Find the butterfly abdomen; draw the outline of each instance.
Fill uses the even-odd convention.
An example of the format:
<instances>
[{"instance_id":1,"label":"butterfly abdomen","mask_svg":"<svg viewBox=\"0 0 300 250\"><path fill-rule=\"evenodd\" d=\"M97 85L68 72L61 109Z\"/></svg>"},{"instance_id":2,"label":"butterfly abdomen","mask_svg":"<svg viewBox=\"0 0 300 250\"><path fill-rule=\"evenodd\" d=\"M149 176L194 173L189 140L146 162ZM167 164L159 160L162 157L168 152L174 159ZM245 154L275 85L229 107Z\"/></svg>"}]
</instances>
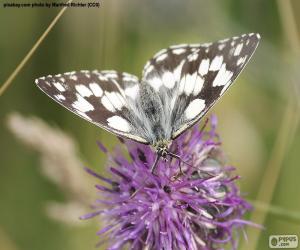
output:
<instances>
[{"instance_id":1,"label":"butterfly abdomen","mask_svg":"<svg viewBox=\"0 0 300 250\"><path fill-rule=\"evenodd\" d=\"M151 145L162 139L165 139L171 136L166 133L166 126L164 118L165 114L162 101L157 93L150 85L146 84L141 84L140 95L139 101L138 105L142 115L141 119L143 119L143 123L147 132L147 136Z\"/></svg>"}]
</instances>

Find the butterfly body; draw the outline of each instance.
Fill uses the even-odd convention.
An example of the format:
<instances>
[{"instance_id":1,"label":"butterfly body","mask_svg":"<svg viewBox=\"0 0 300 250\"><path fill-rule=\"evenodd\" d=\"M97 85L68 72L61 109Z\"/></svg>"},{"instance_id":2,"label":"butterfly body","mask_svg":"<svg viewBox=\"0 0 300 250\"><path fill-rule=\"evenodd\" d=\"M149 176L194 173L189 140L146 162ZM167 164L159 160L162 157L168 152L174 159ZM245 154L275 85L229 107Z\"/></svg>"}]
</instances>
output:
<instances>
[{"instance_id":1,"label":"butterfly body","mask_svg":"<svg viewBox=\"0 0 300 250\"><path fill-rule=\"evenodd\" d=\"M160 51L146 63L140 80L134 75L112 71L81 71L47 76L36 79L37 86L50 97L63 106L81 117L116 135L134 140L141 143L152 145L157 154L156 164L159 158L165 158L169 155L179 157L168 151L172 141L202 118L231 85L249 60L258 45L260 38L259 34L249 33L238 37L234 37L207 44L186 44L176 45Z\"/></svg>"}]
</instances>

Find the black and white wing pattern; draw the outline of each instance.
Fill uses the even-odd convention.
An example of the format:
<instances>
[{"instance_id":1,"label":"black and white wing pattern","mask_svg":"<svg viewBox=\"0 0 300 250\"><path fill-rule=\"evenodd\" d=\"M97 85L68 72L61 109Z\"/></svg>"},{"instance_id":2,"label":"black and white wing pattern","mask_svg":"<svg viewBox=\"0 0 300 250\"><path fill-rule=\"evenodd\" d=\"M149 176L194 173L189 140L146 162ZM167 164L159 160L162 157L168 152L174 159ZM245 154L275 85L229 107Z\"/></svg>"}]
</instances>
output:
<instances>
[{"instance_id":1,"label":"black and white wing pattern","mask_svg":"<svg viewBox=\"0 0 300 250\"><path fill-rule=\"evenodd\" d=\"M136 76L126 73L119 73L115 71L88 71L84 70L82 71L65 73L52 76L51 75L39 78L35 81L38 87L51 98L72 112L102 128L117 135L126 137L142 143L149 144L137 131L136 128L141 122L137 116L132 110L131 106L134 102L139 90L139 82Z\"/></svg>"},{"instance_id":2,"label":"black and white wing pattern","mask_svg":"<svg viewBox=\"0 0 300 250\"><path fill-rule=\"evenodd\" d=\"M143 73L142 84L148 84L159 94L164 106L169 109L164 112L168 117L166 126L170 126L172 138L173 140L188 128L197 122L224 93L236 78L249 60L258 45L260 38L259 34L251 33L236 37L225 39L214 43L202 44L183 44L170 47L159 52L145 65Z\"/></svg>"}]
</instances>

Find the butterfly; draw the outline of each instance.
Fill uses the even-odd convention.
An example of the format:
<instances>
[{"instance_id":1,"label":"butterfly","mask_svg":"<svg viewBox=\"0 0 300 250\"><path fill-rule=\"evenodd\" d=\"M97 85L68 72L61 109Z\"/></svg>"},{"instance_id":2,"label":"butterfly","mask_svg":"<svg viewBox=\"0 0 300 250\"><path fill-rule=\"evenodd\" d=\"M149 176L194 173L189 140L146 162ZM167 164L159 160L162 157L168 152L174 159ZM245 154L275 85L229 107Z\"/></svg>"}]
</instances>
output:
<instances>
[{"instance_id":1,"label":"butterfly","mask_svg":"<svg viewBox=\"0 0 300 250\"><path fill-rule=\"evenodd\" d=\"M131 74L113 71L83 70L54 75L50 75L36 79L35 82L39 88L54 100L69 110L90 122L118 136L128 138L141 143L151 145L156 153L156 158L151 170L153 174L159 158L165 159L168 155L179 158L176 154L169 151L171 142L201 119L231 85L249 60L259 43L261 36L255 32L218 41L213 43L197 44L182 44L169 47L160 51L149 60L144 67L141 79Z\"/></svg>"}]
</instances>

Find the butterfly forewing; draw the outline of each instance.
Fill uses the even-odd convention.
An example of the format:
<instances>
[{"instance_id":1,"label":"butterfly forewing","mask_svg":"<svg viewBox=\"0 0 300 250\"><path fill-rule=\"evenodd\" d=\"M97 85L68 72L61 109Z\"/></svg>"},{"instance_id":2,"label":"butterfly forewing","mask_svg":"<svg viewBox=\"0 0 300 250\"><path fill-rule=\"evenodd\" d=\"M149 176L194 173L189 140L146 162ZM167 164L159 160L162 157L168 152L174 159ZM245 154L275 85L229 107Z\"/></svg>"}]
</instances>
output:
<instances>
[{"instance_id":1,"label":"butterfly forewing","mask_svg":"<svg viewBox=\"0 0 300 250\"><path fill-rule=\"evenodd\" d=\"M172 46L159 52L150 60L145 65L142 78L140 83L137 77L127 73L119 73L115 71L89 71L71 72L52 76L42 77L36 80L38 87L54 100L81 117L117 135L129 138L142 143L156 145L163 141L166 144L177 137L201 118L223 94L233 82L249 60L259 42L259 35L252 33L207 44L184 44Z\"/></svg>"},{"instance_id":2,"label":"butterfly forewing","mask_svg":"<svg viewBox=\"0 0 300 250\"><path fill-rule=\"evenodd\" d=\"M153 87L165 102L165 107L171 107L171 112L165 114L170 116L168 120L168 125L172 131L172 140L177 137L188 128L197 122L223 94L232 83L244 67L257 47L260 38L258 34L251 33L240 36L222 40L214 43L187 45L187 44L172 46L159 52L146 64L143 74L143 82Z\"/></svg>"},{"instance_id":3,"label":"butterfly forewing","mask_svg":"<svg viewBox=\"0 0 300 250\"><path fill-rule=\"evenodd\" d=\"M135 96L137 95L139 86L137 77L126 73L120 73L113 71L84 71L74 72L38 78L36 81L37 86L50 97L60 104L81 117L91 122L104 129L121 136L124 136L142 143L149 143L136 132L136 124L132 124L132 121L138 120L131 107L135 100Z\"/></svg>"}]
</instances>

